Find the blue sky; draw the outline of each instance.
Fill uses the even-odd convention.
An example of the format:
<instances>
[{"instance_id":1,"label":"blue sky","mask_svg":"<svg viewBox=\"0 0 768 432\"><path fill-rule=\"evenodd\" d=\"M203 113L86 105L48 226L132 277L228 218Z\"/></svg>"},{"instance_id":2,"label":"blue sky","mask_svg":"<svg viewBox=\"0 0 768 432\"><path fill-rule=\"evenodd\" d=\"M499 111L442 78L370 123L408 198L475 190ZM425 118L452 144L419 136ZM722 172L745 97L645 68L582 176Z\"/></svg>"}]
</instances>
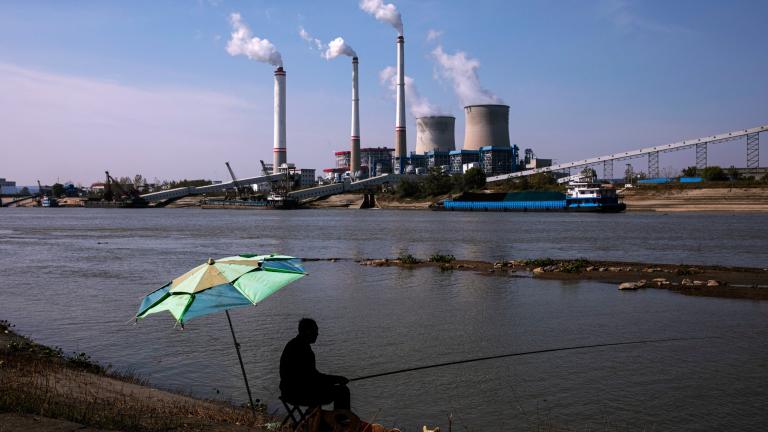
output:
<instances>
[{"instance_id":1,"label":"blue sky","mask_svg":"<svg viewBox=\"0 0 768 432\"><path fill-rule=\"evenodd\" d=\"M326 61L299 36L300 26L325 43L341 35L360 56L361 132L363 146L393 146L394 110L392 92L380 82L379 71L394 64L396 30L360 10L357 2L192 0L188 1L2 1L0 9L0 176L26 184L69 180L86 184L100 180L105 169L119 176L141 173L150 179L205 178L226 179L225 160L242 176L259 174L259 159L272 159L272 66L226 52L232 28L228 16L237 11L256 37L269 39L282 54L288 75L288 160L302 167L321 168L334 166L333 152L348 146L350 107L350 65L347 56ZM463 106L431 52L439 45L448 55L461 51L477 62L480 85L510 105L510 138L522 148L532 147L539 156L564 161L768 124L768 38L764 24L768 1L644 1L618 0L572 1L398 1L393 2L403 17L406 42L406 71L423 97L457 117L457 146L463 142ZM743 145L724 145L710 149L710 163L744 165ZM661 167L692 165L693 154L662 155ZM409 151L415 144L414 117L408 116ZM431 30L441 36L427 40Z\"/></svg>"}]
</instances>

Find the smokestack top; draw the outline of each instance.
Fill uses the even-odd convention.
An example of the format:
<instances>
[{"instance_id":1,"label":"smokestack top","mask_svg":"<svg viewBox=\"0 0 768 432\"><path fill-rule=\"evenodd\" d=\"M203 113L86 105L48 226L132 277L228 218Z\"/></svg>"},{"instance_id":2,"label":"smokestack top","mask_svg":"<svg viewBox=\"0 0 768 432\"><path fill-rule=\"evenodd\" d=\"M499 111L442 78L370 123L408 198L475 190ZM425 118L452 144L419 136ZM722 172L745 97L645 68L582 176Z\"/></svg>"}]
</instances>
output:
<instances>
[{"instance_id":1,"label":"smokestack top","mask_svg":"<svg viewBox=\"0 0 768 432\"><path fill-rule=\"evenodd\" d=\"M355 56L352 58L352 62L354 63L358 63L358 58L359 57Z\"/></svg>"},{"instance_id":2,"label":"smokestack top","mask_svg":"<svg viewBox=\"0 0 768 432\"><path fill-rule=\"evenodd\" d=\"M286 73L283 67L281 66L279 66L275 71L275 75L285 75Z\"/></svg>"},{"instance_id":3,"label":"smokestack top","mask_svg":"<svg viewBox=\"0 0 768 432\"><path fill-rule=\"evenodd\" d=\"M398 43L403 42L404 42L404 37L401 35L397 37L397 41Z\"/></svg>"}]
</instances>

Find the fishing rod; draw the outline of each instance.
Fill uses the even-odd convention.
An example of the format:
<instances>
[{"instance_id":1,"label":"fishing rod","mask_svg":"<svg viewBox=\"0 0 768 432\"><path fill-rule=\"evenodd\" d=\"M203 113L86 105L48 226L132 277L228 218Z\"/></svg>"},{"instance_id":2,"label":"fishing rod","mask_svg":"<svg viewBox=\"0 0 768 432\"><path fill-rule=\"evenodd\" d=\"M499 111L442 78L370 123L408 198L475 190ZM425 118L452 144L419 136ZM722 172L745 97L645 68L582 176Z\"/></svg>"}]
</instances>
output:
<instances>
[{"instance_id":1,"label":"fishing rod","mask_svg":"<svg viewBox=\"0 0 768 432\"><path fill-rule=\"evenodd\" d=\"M708 339L718 338L716 337L691 337L687 338L675 338L653 339L634 341L606 343L567 347L562 347L522 352L510 353L469 359L440 363L409 368L386 372L362 376L350 379L348 380L351 382L364 380L397 374L441 367L483 361L504 358L530 355L555 352L587 349L603 347L655 343Z\"/></svg>"}]
</instances>

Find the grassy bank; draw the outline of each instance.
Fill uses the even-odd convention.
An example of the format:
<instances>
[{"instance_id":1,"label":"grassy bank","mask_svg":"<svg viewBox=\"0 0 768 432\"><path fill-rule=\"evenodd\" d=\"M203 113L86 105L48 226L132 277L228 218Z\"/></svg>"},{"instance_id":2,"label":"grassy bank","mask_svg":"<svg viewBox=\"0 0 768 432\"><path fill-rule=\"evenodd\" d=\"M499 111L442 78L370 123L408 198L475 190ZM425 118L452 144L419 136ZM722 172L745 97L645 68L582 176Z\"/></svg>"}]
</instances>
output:
<instances>
[{"instance_id":1,"label":"grassy bank","mask_svg":"<svg viewBox=\"0 0 768 432\"><path fill-rule=\"evenodd\" d=\"M9 323L0 320L0 413L5 413L0 423L7 425L16 424L15 430L28 430L31 423L34 430L70 430L65 427L72 423L93 428L124 431L210 431L271 430L266 427L276 421L261 408L255 415L250 409L220 402L202 400L150 387L146 381L129 374L118 372L94 363L83 353L64 354L60 349L43 346L15 333Z\"/></svg>"}]
</instances>

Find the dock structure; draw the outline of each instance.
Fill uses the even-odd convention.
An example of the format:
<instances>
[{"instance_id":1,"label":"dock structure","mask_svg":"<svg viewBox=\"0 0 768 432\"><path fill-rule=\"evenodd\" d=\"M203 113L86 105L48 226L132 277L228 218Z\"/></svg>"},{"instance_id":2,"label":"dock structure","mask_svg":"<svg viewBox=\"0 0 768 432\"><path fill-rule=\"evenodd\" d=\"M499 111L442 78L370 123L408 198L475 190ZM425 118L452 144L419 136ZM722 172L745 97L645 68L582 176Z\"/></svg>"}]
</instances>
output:
<instances>
[{"instance_id":1,"label":"dock structure","mask_svg":"<svg viewBox=\"0 0 768 432\"><path fill-rule=\"evenodd\" d=\"M545 167L520 171L488 177L487 182L492 183L520 177L524 177L540 173L564 171L586 167L598 167L602 165L603 177L607 179L613 178L613 162L643 157L647 157L648 163L648 176L652 178L659 177L659 154L694 148L696 152L695 166L700 169L707 168L707 149L709 145L724 143L746 137L746 168L757 171L759 167L759 134L768 130L768 125L762 126L694 139L685 140L669 144L650 147L570 162L557 164Z\"/></svg>"}]
</instances>

